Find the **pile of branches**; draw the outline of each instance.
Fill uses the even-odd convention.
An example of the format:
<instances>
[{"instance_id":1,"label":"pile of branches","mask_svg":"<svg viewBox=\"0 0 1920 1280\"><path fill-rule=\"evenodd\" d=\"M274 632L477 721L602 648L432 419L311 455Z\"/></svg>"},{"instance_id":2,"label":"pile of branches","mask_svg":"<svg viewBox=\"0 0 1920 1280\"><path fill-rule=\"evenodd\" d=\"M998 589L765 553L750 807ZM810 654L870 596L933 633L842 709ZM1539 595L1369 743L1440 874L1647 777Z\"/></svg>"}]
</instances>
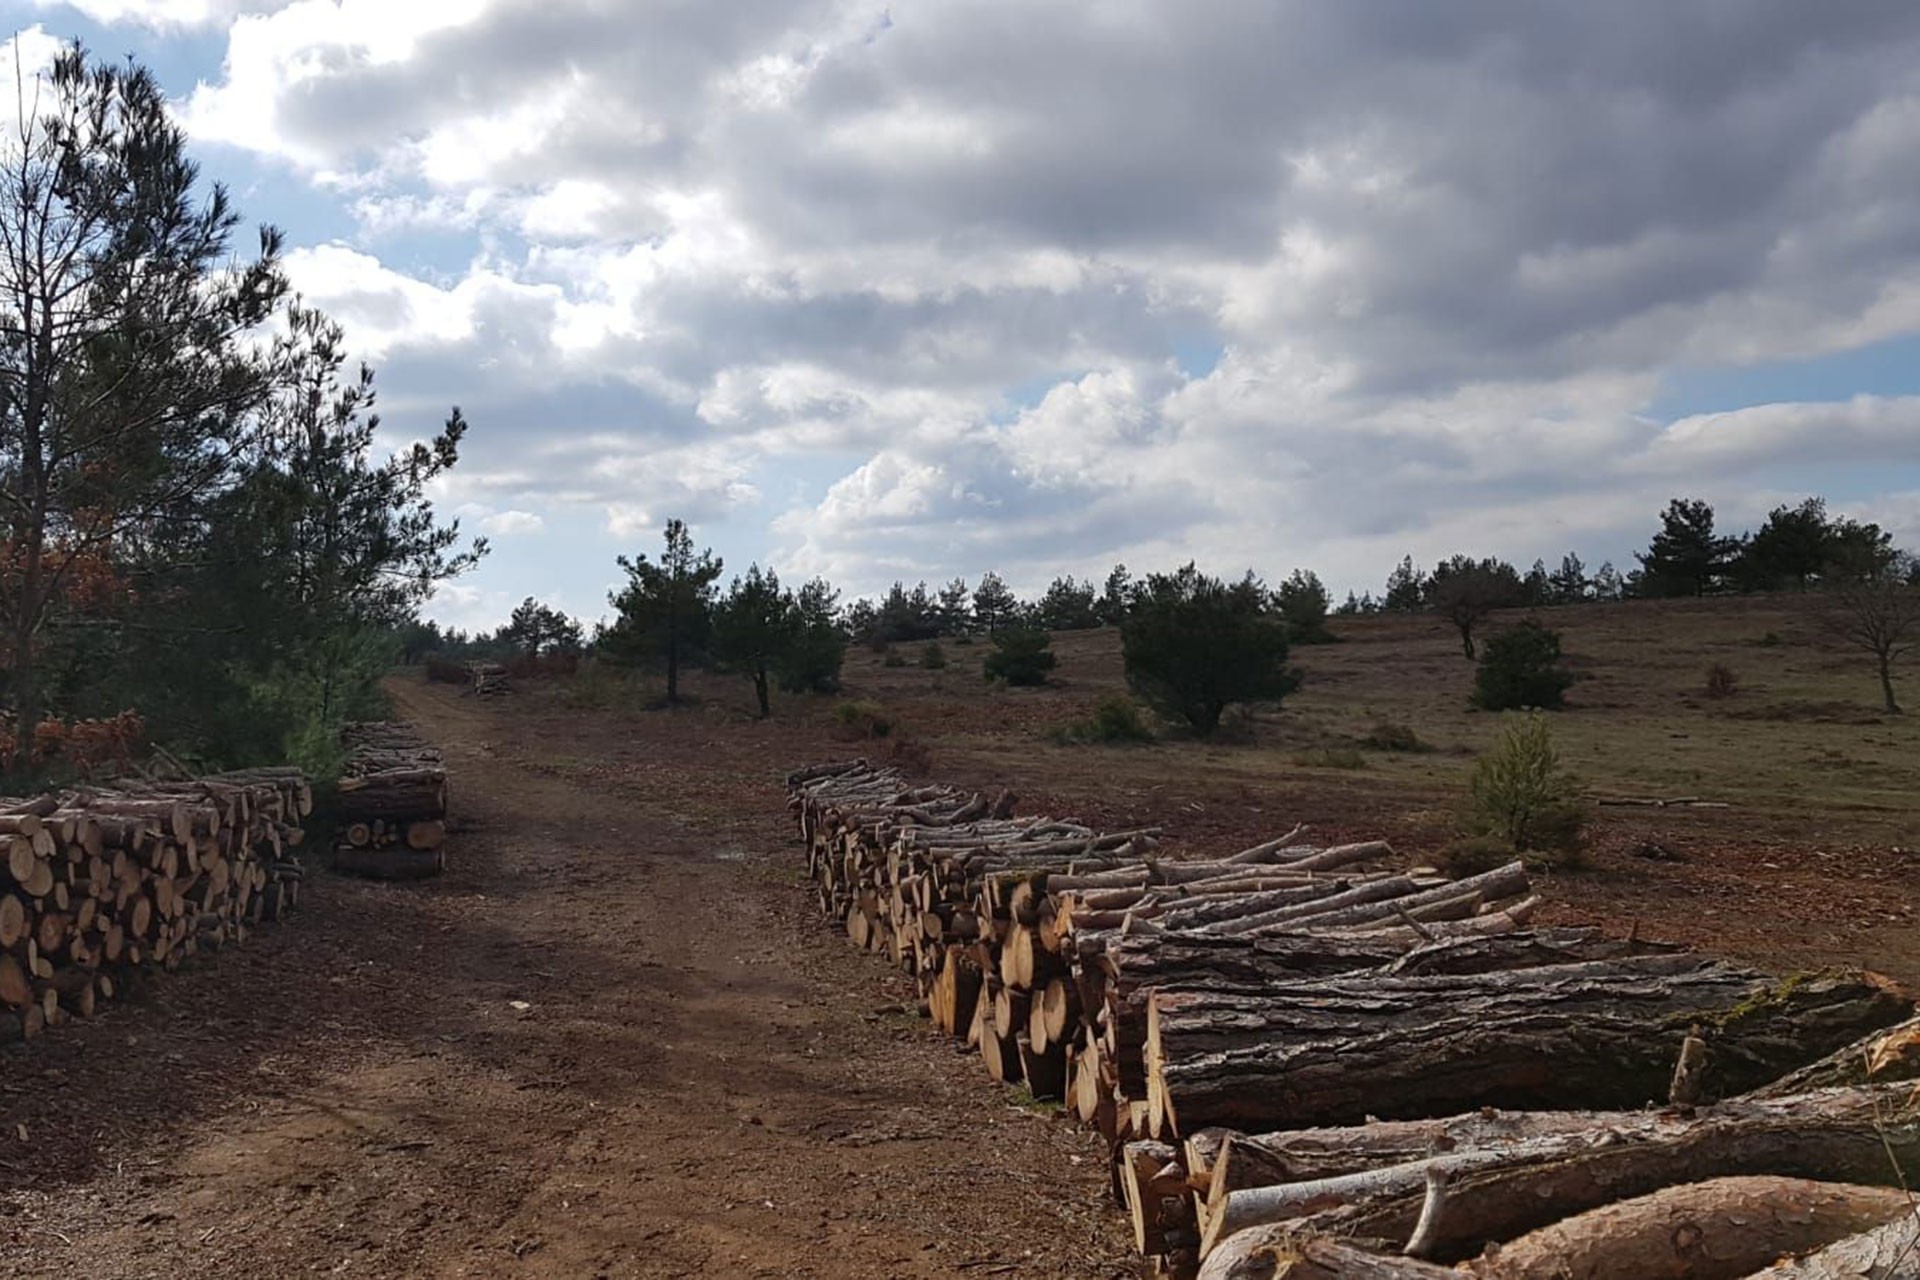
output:
<instances>
[{"instance_id":1,"label":"pile of branches","mask_svg":"<svg viewBox=\"0 0 1920 1280\"><path fill-rule=\"evenodd\" d=\"M444 871L448 785L444 761L439 751L425 743L409 725L392 722L355 722L345 726L340 737L349 757L335 793L336 836L333 866L339 871L385 879L420 878Z\"/></svg>"},{"instance_id":2,"label":"pile of branches","mask_svg":"<svg viewBox=\"0 0 1920 1280\"><path fill-rule=\"evenodd\" d=\"M1523 1198L1534 1212L1488 1224L1431 1189L1505 1158L1555 1160L1592 1145L1615 1150L1643 1106L1666 1103L1706 1117L1705 1100L1746 1096L1829 1054L1858 1054L1858 1042L1912 1017L1912 1003L1877 974L1838 971L1784 981L1673 946L1586 929L1533 927L1538 902L1518 862L1461 880L1402 863L1383 841L1317 846L1300 829L1222 858L1177 861L1160 856L1158 829L1099 833L1077 822L1015 816L1013 798L911 783L896 772L856 760L798 770L787 781L820 904L858 946L883 954L916 979L924 1011L940 1030L976 1046L990 1075L1062 1104L1108 1139L1116 1195L1131 1217L1137 1246L1172 1272L1210 1275L1397 1275L1423 1258L1461 1259L1588 1209L1708 1176L1781 1174L1879 1184L1898 1178L1884 1156L1849 1147L1851 1163L1806 1162L1795 1148L1733 1140L1742 1157L1702 1168L1670 1158L1660 1173L1605 1182L1583 1166L1566 1180L1591 1199L1489 1195L1489 1203ZM1797 1222L1825 1192L1742 1185L1698 1193L1727 1196L1732 1219L1764 1202ZM1768 1136L1836 1107L1858 1122L1863 1102L1810 1095L1767 1102ZM1336 1236L1348 1252L1318 1273L1307 1265ZM1568 1275L1688 1274L1624 1266ZM1235 1271L1257 1238L1265 1261ZM1483 1108L1522 1113L1504 1129ZM1804 1087L1856 1080L1798 1077ZM1301 1248L1299 1271L1275 1270Z\"/></svg>"},{"instance_id":3,"label":"pile of branches","mask_svg":"<svg viewBox=\"0 0 1920 1280\"><path fill-rule=\"evenodd\" d=\"M91 1015L100 1001L115 998L152 970L172 970L189 957L246 939L250 927L279 919L296 903L304 872L293 851L304 837L300 823L313 810L312 790L297 769L260 769L186 781L121 781L113 789L81 788L0 803L0 1038L34 1038L48 1026Z\"/></svg>"}]
</instances>

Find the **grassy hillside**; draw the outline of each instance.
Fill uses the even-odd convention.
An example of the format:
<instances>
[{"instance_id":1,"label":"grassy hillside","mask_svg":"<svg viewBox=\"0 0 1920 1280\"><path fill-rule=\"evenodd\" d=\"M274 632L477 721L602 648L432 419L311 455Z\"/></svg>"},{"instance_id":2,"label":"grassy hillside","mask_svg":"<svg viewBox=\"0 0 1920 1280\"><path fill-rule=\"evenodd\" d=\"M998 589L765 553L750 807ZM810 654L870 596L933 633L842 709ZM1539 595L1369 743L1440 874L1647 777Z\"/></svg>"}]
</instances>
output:
<instances>
[{"instance_id":1,"label":"grassy hillside","mask_svg":"<svg viewBox=\"0 0 1920 1280\"><path fill-rule=\"evenodd\" d=\"M1920 717L1887 717L1877 709L1877 687L1865 656L1837 647L1819 632L1801 596L1699 601L1653 601L1532 611L1562 634L1567 660L1580 679L1551 725L1567 762L1595 796L1696 797L1726 804L1757 832L1804 831L1810 823L1846 840L1920 844ZM1051 786L1098 782L1124 795L1181 781L1217 796L1245 792L1298 802L1325 820L1360 823L1385 817L1400 825L1438 827L1476 754L1493 738L1499 718L1468 707L1473 671L1450 628L1428 616L1337 620L1341 643L1295 650L1305 685L1282 709L1259 716L1252 744L1223 746L1174 740L1146 748L1061 747L1048 732L1085 715L1102 695L1125 691L1117 632L1065 633L1054 638L1060 662L1053 685L1039 690L991 689L977 671L985 646L944 646L951 665L940 672L917 667L918 646L900 647L910 666L890 668L864 649L849 655L848 695L876 699L937 752L989 762L1017 747L1030 786L1037 756ZM1367 740L1382 723L1409 728L1434 751L1410 754L1374 749ZM1716 662L1736 674L1737 692L1721 700L1706 695L1707 671ZM1908 696L1920 712L1920 663L1915 663Z\"/></svg>"}]
</instances>

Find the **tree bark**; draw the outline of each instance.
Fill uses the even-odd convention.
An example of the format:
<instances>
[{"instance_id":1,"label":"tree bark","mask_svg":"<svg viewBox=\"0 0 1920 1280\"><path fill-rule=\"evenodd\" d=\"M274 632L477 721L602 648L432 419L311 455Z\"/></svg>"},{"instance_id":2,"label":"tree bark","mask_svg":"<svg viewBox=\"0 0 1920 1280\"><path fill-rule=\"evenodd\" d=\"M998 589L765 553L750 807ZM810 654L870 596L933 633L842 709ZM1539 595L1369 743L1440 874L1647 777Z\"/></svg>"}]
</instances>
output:
<instances>
[{"instance_id":1,"label":"tree bark","mask_svg":"<svg viewBox=\"0 0 1920 1280\"><path fill-rule=\"evenodd\" d=\"M1503 1246L1479 1268L1484 1280L1608 1280L1628 1276L1641 1280L1738 1280L1784 1255L1809 1251L1912 1214L1908 1193L1897 1188L1864 1187L1777 1176L1734 1176L1677 1186L1575 1215Z\"/></svg>"},{"instance_id":2,"label":"tree bark","mask_svg":"<svg viewBox=\"0 0 1920 1280\"><path fill-rule=\"evenodd\" d=\"M1753 1280L1920 1280L1920 1216L1910 1212L1884 1226L1844 1239L1800 1258L1779 1262L1753 1274Z\"/></svg>"},{"instance_id":3,"label":"tree bark","mask_svg":"<svg viewBox=\"0 0 1920 1280\"><path fill-rule=\"evenodd\" d=\"M1368 1252L1347 1243L1324 1238L1301 1238L1284 1228L1268 1227L1242 1233L1206 1258L1197 1280L1459 1280L1457 1272L1414 1259Z\"/></svg>"},{"instance_id":4,"label":"tree bark","mask_svg":"<svg viewBox=\"0 0 1920 1280\"><path fill-rule=\"evenodd\" d=\"M1805 1060L1910 1015L1912 1006L1869 976L1831 975L1773 985L1752 971L1681 954L1525 969L1502 973L1410 978L1347 977L1275 984L1263 993L1159 992L1149 1004L1147 1052L1148 1098L1157 1136L1221 1125L1251 1129L1356 1122L1368 1116L1409 1120L1457 1111L1493 1097L1515 1108L1628 1108L1666 1097L1671 1071L1690 1021L1710 1023L1710 1081L1727 1095L1756 1087Z\"/></svg>"},{"instance_id":5,"label":"tree bark","mask_svg":"<svg viewBox=\"0 0 1920 1280\"><path fill-rule=\"evenodd\" d=\"M1545 1143L1517 1149L1513 1159L1459 1172L1449 1179L1446 1211L1432 1256L1450 1260L1470 1256L1489 1242L1511 1240L1586 1210L1706 1178L1767 1174L1866 1185L1898 1185L1902 1170L1920 1162L1920 1127L1906 1101L1911 1087L1898 1085L1852 1090L1825 1090L1793 1098L1754 1102L1736 1099L1694 1112L1621 1113L1581 1149L1564 1153ZM1375 1198L1357 1197L1350 1205L1301 1218L1301 1229L1398 1242L1408 1239L1425 1203L1424 1191L1393 1187Z\"/></svg>"}]
</instances>

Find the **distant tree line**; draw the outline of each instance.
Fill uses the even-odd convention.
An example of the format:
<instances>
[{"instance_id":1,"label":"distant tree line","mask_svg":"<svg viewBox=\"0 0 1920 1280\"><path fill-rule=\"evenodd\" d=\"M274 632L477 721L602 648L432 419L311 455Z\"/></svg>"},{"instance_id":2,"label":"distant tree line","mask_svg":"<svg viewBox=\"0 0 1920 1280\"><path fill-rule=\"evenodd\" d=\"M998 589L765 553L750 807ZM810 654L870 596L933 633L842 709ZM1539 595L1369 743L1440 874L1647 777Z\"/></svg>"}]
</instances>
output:
<instances>
[{"instance_id":1,"label":"distant tree line","mask_svg":"<svg viewBox=\"0 0 1920 1280\"><path fill-rule=\"evenodd\" d=\"M838 592L822 578L790 591L771 570L754 565L721 590L721 560L696 548L683 522L668 522L663 556L620 559L629 584L609 597L615 616L587 638L580 624L530 598L498 632L470 637L415 623L405 647L478 655L594 652L613 664L655 666L665 672L668 703L679 701L679 672L690 664L738 672L751 679L761 715L771 714L774 687L794 692L835 690L847 646L862 643L891 656L896 645L985 636L992 642L983 673L1013 685L1045 683L1055 665L1047 634L1105 627L1120 628L1128 680L1140 695L1203 735L1215 731L1226 708L1236 702L1279 702L1298 682L1285 660L1292 647L1337 641L1329 619L1372 613L1425 613L1456 630L1464 658L1483 659L1474 701L1484 707L1557 707L1570 678L1560 664L1558 635L1537 625L1504 631L1483 655L1479 635L1490 614L1507 609L1739 591L1824 589L1831 633L1877 658L1889 709L1894 709L1890 669L1920 635L1920 621L1906 618L1920 575L1878 526L1828 515L1822 499L1777 508L1751 535L1716 534L1711 506L1697 500L1674 499L1635 569L1623 576L1609 563L1590 574L1577 553L1567 553L1554 570L1539 559L1524 573L1505 560L1456 554L1423 571L1407 556L1388 577L1382 598L1353 596L1335 610L1318 575L1300 568L1271 588L1251 570L1233 582L1201 575L1193 565L1139 579L1117 564L1101 584L1061 575L1033 600L1021 600L994 571L939 587L896 581L884 595L840 605ZM944 668L948 658L936 646L921 665Z\"/></svg>"}]
</instances>

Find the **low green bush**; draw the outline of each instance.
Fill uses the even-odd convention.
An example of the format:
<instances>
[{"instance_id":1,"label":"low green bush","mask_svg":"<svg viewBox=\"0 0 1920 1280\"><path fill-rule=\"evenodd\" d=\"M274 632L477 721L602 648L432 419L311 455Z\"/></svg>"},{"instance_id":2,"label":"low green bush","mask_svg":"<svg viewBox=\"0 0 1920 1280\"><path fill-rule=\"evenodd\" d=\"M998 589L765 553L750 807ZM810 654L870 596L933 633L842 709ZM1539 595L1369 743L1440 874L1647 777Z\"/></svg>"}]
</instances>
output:
<instances>
[{"instance_id":1,"label":"low green bush","mask_svg":"<svg viewBox=\"0 0 1920 1280\"><path fill-rule=\"evenodd\" d=\"M1559 709L1563 704L1565 690L1574 681L1572 676L1560 663L1561 651L1559 634L1530 619L1489 637L1482 648L1472 703L1483 710Z\"/></svg>"},{"instance_id":2,"label":"low green bush","mask_svg":"<svg viewBox=\"0 0 1920 1280\"><path fill-rule=\"evenodd\" d=\"M1579 797L1577 782L1562 768L1545 719L1537 714L1505 716L1497 744L1478 759L1471 776L1464 812L1465 836L1491 838L1546 865L1571 866L1579 863L1590 813Z\"/></svg>"},{"instance_id":3,"label":"low green bush","mask_svg":"<svg viewBox=\"0 0 1920 1280\"><path fill-rule=\"evenodd\" d=\"M1057 660L1051 649L1051 639L1047 632L1036 629L1018 628L998 631L992 637L992 650L983 663L984 674L988 680L1005 680L1008 684L1018 686L1037 686L1045 683Z\"/></svg>"},{"instance_id":4,"label":"low green bush","mask_svg":"<svg viewBox=\"0 0 1920 1280\"><path fill-rule=\"evenodd\" d=\"M1066 726L1050 735L1055 741L1071 744L1097 743L1102 744L1147 742L1154 740L1155 732L1134 700L1121 695L1110 695L1101 699L1088 719Z\"/></svg>"},{"instance_id":5,"label":"low green bush","mask_svg":"<svg viewBox=\"0 0 1920 1280\"><path fill-rule=\"evenodd\" d=\"M936 641L927 643L921 650L919 664L923 669L935 670L944 669L947 665L947 659L943 647Z\"/></svg>"}]
</instances>

